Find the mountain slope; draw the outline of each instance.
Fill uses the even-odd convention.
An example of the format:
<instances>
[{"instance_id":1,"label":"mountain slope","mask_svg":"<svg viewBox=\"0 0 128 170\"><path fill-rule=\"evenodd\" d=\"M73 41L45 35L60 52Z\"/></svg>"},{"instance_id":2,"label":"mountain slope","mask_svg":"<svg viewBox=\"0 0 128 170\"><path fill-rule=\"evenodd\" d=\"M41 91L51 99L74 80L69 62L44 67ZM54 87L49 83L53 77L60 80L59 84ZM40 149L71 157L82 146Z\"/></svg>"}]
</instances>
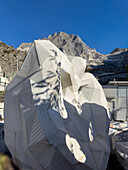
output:
<instances>
[{"instance_id":1,"label":"mountain slope","mask_svg":"<svg viewBox=\"0 0 128 170\"><path fill-rule=\"evenodd\" d=\"M49 35L48 38L44 38L42 39L47 39L54 43L61 51L65 53L69 56L78 56L83 58L87 60L87 71L92 72L99 80L101 84L106 84L108 81L116 79L117 80L124 80L128 79L128 73L127 75L128 69L128 48L124 49L119 48L115 49L109 54L106 55L96 52L96 50L91 48L84 43L80 38L80 37L73 34L69 34L62 32L58 32L60 33L54 33L53 35ZM8 46L5 44L1 42L0 45L0 66L1 64L3 70L5 71L7 76L10 76L10 74L14 74L18 68L20 68L21 65L26 55L32 44L33 43L23 43L19 46L17 50L12 47L13 46Z\"/></svg>"},{"instance_id":2,"label":"mountain slope","mask_svg":"<svg viewBox=\"0 0 128 170\"><path fill-rule=\"evenodd\" d=\"M12 47L14 46L9 46L2 42L0 42L0 65L2 69L3 73L5 76L10 78L14 76L21 66L21 65L23 62L26 55L26 52L24 51L17 50Z\"/></svg>"},{"instance_id":3,"label":"mountain slope","mask_svg":"<svg viewBox=\"0 0 128 170\"><path fill-rule=\"evenodd\" d=\"M80 37L73 34L69 34L62 32L58 32L60 33L54 33L53 35L49 35L48 38L42 38L45 39L50 40L53 44L57 46L60 50L68 55L73 56L79 56L86 59L88 64L89 65L93 64L94 65L98 65L103 63L101 62L105 59L105 55L101 54L97 52L96 51L96 50L91 48L84 43L80 38ZM32 43L22 43L18 48L18 49L23 51L24 50L28 50L30 47Z\"/></svg>"}]
</instances>

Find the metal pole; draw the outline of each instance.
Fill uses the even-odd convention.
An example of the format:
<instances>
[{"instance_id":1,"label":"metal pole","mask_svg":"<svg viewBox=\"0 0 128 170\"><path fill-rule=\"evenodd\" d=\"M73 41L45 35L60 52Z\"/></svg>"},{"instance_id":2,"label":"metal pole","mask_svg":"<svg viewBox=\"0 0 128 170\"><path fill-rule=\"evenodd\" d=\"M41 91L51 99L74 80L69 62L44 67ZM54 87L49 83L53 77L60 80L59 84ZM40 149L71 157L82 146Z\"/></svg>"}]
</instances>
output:
<instances>
[{"instance_id":1,"label":"metal pole","mask_svg":"<svg viewBox=\"0 0 128 170\"><path fill-rule=\"evenodd\" d=\"M17 58L17 74L18 72L18 66L19 68L18 63L18 55Z\"/></svg>"},{"instance_id":2,"label":"metal pole","mask_svg":"<svg viewBox=\"0 0 128 170\"><path fill-rule=\"evenodd\" d=\"M126 86L126 121L128 117L128 103L127 105L128 101L128 88Z\"/></svg>"}]
</instances>

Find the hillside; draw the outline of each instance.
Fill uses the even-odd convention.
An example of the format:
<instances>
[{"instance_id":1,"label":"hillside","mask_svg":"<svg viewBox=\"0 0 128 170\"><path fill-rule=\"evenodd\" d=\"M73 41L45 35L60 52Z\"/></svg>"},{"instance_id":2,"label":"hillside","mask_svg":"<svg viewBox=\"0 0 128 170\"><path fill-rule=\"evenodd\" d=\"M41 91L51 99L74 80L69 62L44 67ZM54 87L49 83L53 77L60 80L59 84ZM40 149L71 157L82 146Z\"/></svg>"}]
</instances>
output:
<instances>
[{"instance_id":1,"label":"hillside","mask_svg":"<svg viewBox=\"0 0 128 170\"><path fill-rule=\"evenodd\" d=\"M21 66L21 64L22 64L27 53L27 52L14 49L14 47L13 46L9 46L2 42L0 42L0 65L5 76L8 76L6 77L12 78L14 76Z\"/></svg>"}]
</instances>

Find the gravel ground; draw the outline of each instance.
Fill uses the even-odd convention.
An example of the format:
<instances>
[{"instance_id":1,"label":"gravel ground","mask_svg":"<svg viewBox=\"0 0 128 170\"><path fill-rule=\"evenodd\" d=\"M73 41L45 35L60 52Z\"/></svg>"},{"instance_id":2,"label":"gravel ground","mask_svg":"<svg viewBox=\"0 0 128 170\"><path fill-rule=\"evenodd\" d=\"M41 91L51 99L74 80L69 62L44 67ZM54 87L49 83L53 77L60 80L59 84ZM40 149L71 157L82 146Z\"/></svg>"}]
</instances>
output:
<instances>
[{"instance_id":1,"label":"gravel ground","mask_svg":"<svg viewBox=\"0 0 128 170\"><path fill-rule=\"evenodd\" d=\"M115 154L110 154L110 155L107 168L106 170L124 170L124 169L117 159ZM8 155L11 159L11 155L8 153L10 152L6 153L6 155ZM17 168L14 170L19 170L18 167L15 166ZM14 162L13 165L14 166Z\"/></svg>"},{"instance_id":2,"label":"gravel ground","mask_svg":"<svg viewBox=\"0 0 128 170\"><path fill-rule=\"evenodd\" d=\"M124 169L120 163L117 159L115 154L110 154L109 160L108 163L107 170L124 170Z\"/></svg>"}]
</instances>

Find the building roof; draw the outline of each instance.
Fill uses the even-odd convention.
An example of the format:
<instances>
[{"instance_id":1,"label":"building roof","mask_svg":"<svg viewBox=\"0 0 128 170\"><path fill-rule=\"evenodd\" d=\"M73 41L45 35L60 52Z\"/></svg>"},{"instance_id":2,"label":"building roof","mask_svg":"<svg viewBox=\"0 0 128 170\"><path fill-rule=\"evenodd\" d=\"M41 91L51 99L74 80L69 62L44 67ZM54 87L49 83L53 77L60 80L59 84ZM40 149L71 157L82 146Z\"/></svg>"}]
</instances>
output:
<instances>
[{"instance_id":1,"label":"building roof","mask_svg":"<svg viewBox=\"0 0 128 170\"><path fill-rule=\"evenodd\" d=\"M109 81L108 85L117 85L124 86L128 86L128 81Z\"/></svg>"}]
</instances>

